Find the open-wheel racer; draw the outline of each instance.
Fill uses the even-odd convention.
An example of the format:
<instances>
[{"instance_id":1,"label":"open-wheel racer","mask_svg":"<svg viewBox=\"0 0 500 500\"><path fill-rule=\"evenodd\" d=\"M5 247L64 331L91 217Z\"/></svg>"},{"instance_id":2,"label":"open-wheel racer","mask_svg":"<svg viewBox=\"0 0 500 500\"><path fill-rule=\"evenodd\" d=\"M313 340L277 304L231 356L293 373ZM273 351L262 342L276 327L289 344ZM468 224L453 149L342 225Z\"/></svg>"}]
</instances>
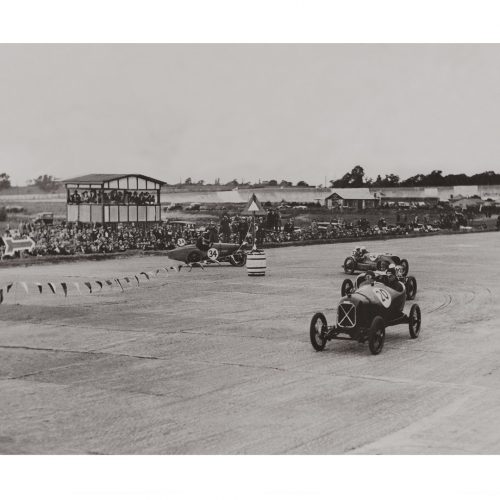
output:
<instances>
[{"instance_id":1,"label":"open-wheel racer","mask_svg":"<svg viewBox=\"0 0 500 500\"><path fill-rule=\"evenodd\" d=\"M315 313L310 324L310 341L315 350L322 351L328 341L336 339L341 340L354 340L364 344L367 340L371 354L380 354L384 345L386 327L408 323L410 338L418 338L421 327L421 311L417 303L412 305L408 314L403 313L406 300L406 288L397 278L395 274L389 273L385 282L374 280L371 274L367 273L368 279L363 280L358 289L353 290L341 299L337 308L336 325L328 325L325 316L322 312Z\"/></svg>"},{"instance_id":2,"label":"open-wheel racer","mask_svg":"<svg viewBox=\"0 0 500 500\"><path fill-rule=\"evenodd\" d=\"M407 300L414 300L417 293L417 281L415 277L410 275L404 276L402 266L398 266L390 265L387 271L367 271L362 273L357 276L354 282L348 278L344 279L341 288L341 295L345 296L359 288L367 280L372 280L387 284L390 274L395 274L397 279L404 285Z\"/></svg>"},{"instance_id":3,"label":"open-wheel racer","mask_svg":"<svg viewBox=\"0 0 500 500\"><path fill-rule=\"evenodd\" d=\"M245 265L247 258L247 254L245 250L245 244L241 245L237 244L217 242L218 243L210 243L204 240L200 240L195 244L180 246L167 252L167 256L171 259L176 260L190 264L202 262L229 262L232 266L241 267Z\"/></svg>"},{"instance_id":4,"label":"open-wheel racer","mask_svg":"<svg viewBox=\"0 0 500 500\"><path fill-rule=\"evenodd\" d=\"M357 271L384 271L392 264L403 267L403 274L406 276L409 270L409 264L407 260L393 254L387 253L371 253L364 247L356 247L352 252L351 256L347 257L344 262L343 266L345 274L353 274Z\"/></svg>"}]
</instances>

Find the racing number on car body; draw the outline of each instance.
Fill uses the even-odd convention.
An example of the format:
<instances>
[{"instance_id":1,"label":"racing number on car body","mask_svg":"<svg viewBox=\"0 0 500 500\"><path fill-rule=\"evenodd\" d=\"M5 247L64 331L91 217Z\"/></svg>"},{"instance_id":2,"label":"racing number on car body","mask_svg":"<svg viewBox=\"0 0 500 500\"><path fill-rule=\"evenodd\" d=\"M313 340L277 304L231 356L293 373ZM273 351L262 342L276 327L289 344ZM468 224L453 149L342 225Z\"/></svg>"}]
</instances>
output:
<instances>
[{"instance_id":1,"label":"racing number on car body","mask_svg":"<svg viewBox=\"0 0 500 500\"><path fill-rule=\"evenodd\" d=\"M385 308L389 308L389 307L391 303L391 299L390 295L385 289L381 288L376 288L374 291L375 294Z\"/></svg>"},{"instance_id":2,"label":"racing number on car body","mask_svg":"<svg viewBox=\"0 0 500 500\"><path fill-rule=\"evenodd\" d=\"M177 241L177 245L180 246L185 246L186 244L186 243L185 239L181 238L180 237Z\"/></svg>"},{"instance_id":3,"label":"racing number on car body","mask_svg":"<svg viewBox=\"0 0 500 500\"><path fill-rule=\"evenodd\" d=\"M211 260L217 260L219 252L218 251L216 248L210 248L207 252L207 257Z\"/></svg>"}]
</instances>

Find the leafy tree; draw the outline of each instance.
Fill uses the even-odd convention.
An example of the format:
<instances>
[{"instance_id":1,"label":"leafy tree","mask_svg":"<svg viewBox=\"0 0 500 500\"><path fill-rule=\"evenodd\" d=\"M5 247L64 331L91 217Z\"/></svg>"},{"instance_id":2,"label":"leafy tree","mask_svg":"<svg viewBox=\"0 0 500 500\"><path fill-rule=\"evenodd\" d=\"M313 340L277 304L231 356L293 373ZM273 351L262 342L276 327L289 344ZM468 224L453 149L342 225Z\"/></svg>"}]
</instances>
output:
<instances>
[{"instance_id":1,"label":"leafy tree","mask_svg":"<svg viewBox=\"0 0 500 500\"><path fill-rule=\"evenodd\" d=\"M293 183L289 181L283 180L279 183L280 187L292 187L293 185Z\"/></svg>"},{"instance_id":2,"label":"leafy tree","mask_svg":"<svg viewBox=\"0 0 500 500\"><path fill-rule=\"evenodd\" d=\"M309 184L302 180L298 182L297 183L297 187L309 187Z\"/></svg>"},{"instance_id":3,"label":"leafy tree","mask_svg":"<svg viewBox=\"0 0 500 500\"><path fill-rule=\"evenodd\" d=\"M57 179L51 175L44 174L33 180L33 184L37 187L46 192L51 192L56 190L60 187L61 183Z\"/></svg>"},{"instance_id":4,"label":"leafy tree","mask_svg":"<svg viewBox=\"0 0 500 500\"><path fill-rule=\"evenodd\" d=\"M199 185L203 186L205 181L203 180L199 180L197 183L197 185Z\"/></svg>"},{"instance_id":5,"label":"leafy tree","mask_svg":"<svg viewBox=\"0 0 500 500\"><path fill-rule=\"evenodd\" d=\"M278 184L277 180L273 179L269 181L268 184L270 186L277 186Z\"/></svg>"},{"instance_id":6,"label":"leafy tree","mask_svg":"<svg viewBox=\"0 0 500 500\"><path fill-rule=\"evenodd\" d=\"M346 173L341 179L337 180L331 180L330 182L332 187L343 188L350 187L354 188L358 187L362 187L367 184L364 181L365 173L363 167L356 165L351 171Z\"/></svg>"},{"instance_id":7,"label":"leafy tree","mask_svg":"<svg viewBox=\"0 0 500 500\"><path fill-rule=\"evenodd\" d=\"M184 182L184 184L189 185L193 184L192 183L192 181L191 177L188 177Z\"/></svg>"},{"instance_id":8,"label":"leafy tree","mask_svg":"<svg viewBox=\"0 0 500 500\"><path fill-rule=\"evenodd\" d=\"M5 173L1 173L0 176L0 190L5 189L7 189L11 187L10 177L9 175Z\"/></svg>"}]
</instances>

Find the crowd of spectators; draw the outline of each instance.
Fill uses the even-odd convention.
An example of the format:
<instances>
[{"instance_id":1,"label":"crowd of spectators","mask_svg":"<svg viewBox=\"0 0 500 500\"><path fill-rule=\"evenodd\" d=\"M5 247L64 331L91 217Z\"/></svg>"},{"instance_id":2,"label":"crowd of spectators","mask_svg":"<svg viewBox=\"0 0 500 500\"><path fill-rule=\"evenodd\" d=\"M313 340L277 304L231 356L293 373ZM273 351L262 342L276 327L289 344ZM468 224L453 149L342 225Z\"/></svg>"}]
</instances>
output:
<instances>
[{"instance_id":1,"label":"crowd of spectators","mask_svg":"<svg viewBox=\"0 0 500 500\"><path fill-rule=\"evenodd\" d=\"M211 242L221 242L241 244L246 241L252 245L253 225L252 218L224 213L216 224L213 220L206 227L184 222L164 222L153 224L84 225L77 223L65 223L58 225L50 225L27 223L22 222L15 228L8 227L4 235L20 239L30 236L35 242L35 248L31 251L23 251L28 256L91 254L123 252L129 250L170 250L181 244L194 244L202 234L208 235ZM448 211L431 220L426 216L419 215L396 217L396 224L389 224L381 217L376 224L371 224L365 217L349 221L338 218L327 222L315 220L306 225L297 226L294 217L282 221L279 211L270 209L266 216L256 217L255 233L257 245L295 241L322 240L333 240L418 232L429 232L441 229L454 229L467 224L467 220L463 214Z\"/></svg>"},{"instance_id":2,"label":"crowd of spectators","mask_svg":"<svg viewBox=\"0 0 500 500\"><path fill-rule=\"evenodd\" d=\"M111 190L103 191L95 189L81 190L76 189L68 195L68 203L73 204L101 204L138 205L149 205L157 203L157 199L156 192L142 191L116 190Z\"/></svg>"}]
</instances>

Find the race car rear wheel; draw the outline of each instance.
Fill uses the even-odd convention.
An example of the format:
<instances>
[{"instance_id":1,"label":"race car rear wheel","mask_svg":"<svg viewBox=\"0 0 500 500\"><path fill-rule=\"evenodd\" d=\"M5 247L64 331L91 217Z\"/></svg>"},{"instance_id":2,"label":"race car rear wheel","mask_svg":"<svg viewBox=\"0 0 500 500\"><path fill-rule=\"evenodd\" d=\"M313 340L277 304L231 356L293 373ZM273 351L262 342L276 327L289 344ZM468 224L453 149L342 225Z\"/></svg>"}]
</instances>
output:
<instances>
[{"instance_id":1,"label":"race car rear wheel","mask_svg":"<svg viewBox=\"0 0 500 500\"><path fill-rule=\"evenodd\" d=\"M341 288L341 296L343 297L354 291L354 285L352 281L348 278L346 278L343 282Z\"/></svg>"},{"instance_id":2,"label":"race car rear wheel","mask_svg":"<svg viewBox=\"0 0 500 500\"><path fill-rule=\"evenodd\" d=\"M408 300L412 300L415 298L417 291L417 282L415 277L411 276L409 276L406 281L405 286L406 284L406 299Z\"/></svg>"},{"instance_id":3,"label":"race car rear wheel","mask_svg":"<svg viewBox=\"0 0 500 500\"><path fill-rule=\"evenodd\" d=\"M313 347L316 351L322 351L326 344L327 323L324 314L318 312L313 315L311 320L310 327L310 340Z\"/></svg>"},{"instance_id":4,"label":"race car rear wheel","mask_svg":"<svg viewBox=\"0 0 500 500\"><path fill-rule=\"evenodd\" d=\"M409 271L409 264L407 260L405 259L401 259L400 264L403 268L403 275L406 277Z\"/></svg>"},{"instance_id":5,"label":"race car rear wheel","mask_svg":"<svg viewBox=\"0 0 500 500\"><path fill-rule=\"evenodd\" d=\"M356 268L356 264L353 258L351 257L349 257L345 259L344 266L344 270L346 274L354 274L354 272Z\"/></svg>"},{"instance_id":6,"label":"race car rear wheel","mask_svg":"<svg viewBox=\"0 0 500 500\"><path fill-rule=\"evenodd\" d=\"M420 332L421 326L421 313L420 308L418 304L413 304L410 310L409 317L409 329L410 337L414 339L418 337Z\"/></svg>"},{"instance_id":7,"label":"race car rear wheel","mask_svg":"<svg viewBox=\"0 0 500 500\"><path fill-rule=\"evenodd\" d=\"M245 253L239 252L240 253L236 253L229 256L229 261L232 266L239 267L243 267L246 263L247 259L247 255Z\"/></svg>"},{"instance_id":8,"label":"race car rear wheel","mask_svg":"<svg viewBox=\"0 0 500 500\"><path fill-rule=\"evenodd\" d=\"M186 258L186 262L187 264L196 263L201 261L201 257L200 253L196 251L193 251L189 253Z\"/></svg>"},{"instance_id":9,"label":"race car rear wheel","mask_svg":"<svg viewBox=\"0 0 500 500\"><path fill-rule=\"evenodd\" d=\"M370 352L374 355L379 354L382 350L385 340L385 327L384 322L382 317L376 316L373 320L370 328L369 339L369 346Z\"/></svg>"}]
</instances>

